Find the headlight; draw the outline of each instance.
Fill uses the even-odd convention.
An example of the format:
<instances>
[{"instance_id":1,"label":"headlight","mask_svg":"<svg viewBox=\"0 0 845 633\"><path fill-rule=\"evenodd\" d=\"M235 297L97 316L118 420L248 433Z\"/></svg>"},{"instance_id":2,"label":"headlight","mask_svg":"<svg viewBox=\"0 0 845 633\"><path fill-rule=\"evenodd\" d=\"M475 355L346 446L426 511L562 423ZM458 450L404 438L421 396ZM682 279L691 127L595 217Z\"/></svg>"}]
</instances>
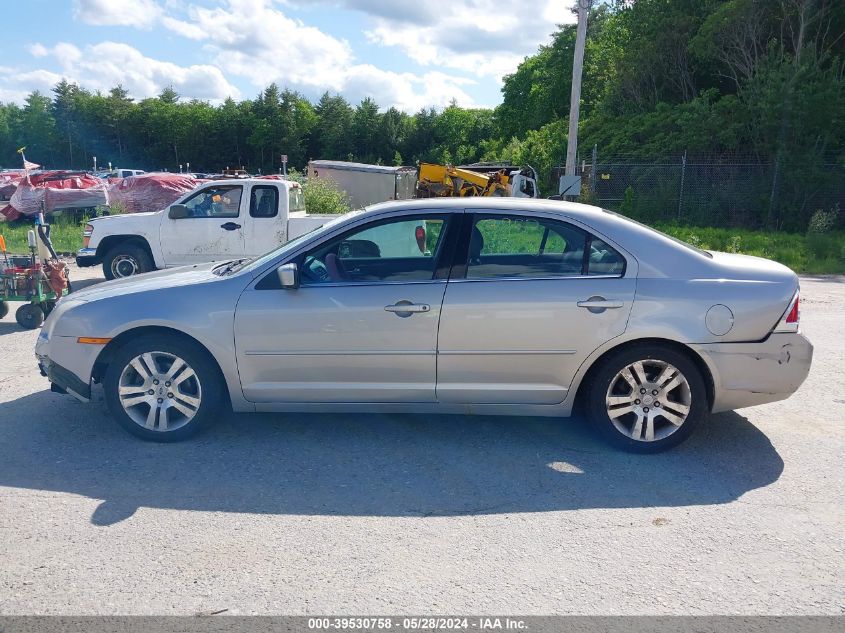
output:
<instances>
[{"instance_id":1,"label":"headlight","mask_svg":"<svg viewBox=\"0 0 845 633\"><path fill-rule=\"evenodd\" d=\"M94 228L91 224L86 224L83 233L83 247L86 248L88 247L90 242L90 238L93 232Z\"/></svg>"},{"instance_id":2,"label":"headlight","mask_svg":"<svg viewBox=\"0 0 845 633\"><path fill-rule=\"evenodd\" d=\"M48 342L49 340L49 335L48 331L42 328L42 329L39 334L38 339L39 342Z\"/></svg>"}]
</instances>

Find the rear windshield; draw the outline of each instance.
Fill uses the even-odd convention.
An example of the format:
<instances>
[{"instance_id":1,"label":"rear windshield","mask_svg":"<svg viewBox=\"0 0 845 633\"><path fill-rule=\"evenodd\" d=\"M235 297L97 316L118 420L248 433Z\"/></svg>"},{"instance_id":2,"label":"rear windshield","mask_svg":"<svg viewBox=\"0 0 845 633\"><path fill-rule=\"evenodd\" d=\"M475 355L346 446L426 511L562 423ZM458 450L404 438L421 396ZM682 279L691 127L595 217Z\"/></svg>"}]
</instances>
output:
<instances>
[{"instance_id":1,"label":"rear windshield","mask_svg":"<svg viewBox=\"0 0 845 633\"><path fill-rule=\"evenodd\" d=\"M289 190L289 212L301 211L306 211L303 191L301 187L291 187Z\"/></svg>"},{"instance_id":2,"label":"rear windshield","mask_svg":"<svg viewBox=\"0 0 845 633\"><path fill-rule=\"evenodd\" d=\"M694 246L682 240L665 233L653 227L634 220L629 217L622 215L607 209L601 209L604 211L626 221L645 228L658 234L688 249L712 259L713 255L709 252Z\"/></svg>"}]
</instances>

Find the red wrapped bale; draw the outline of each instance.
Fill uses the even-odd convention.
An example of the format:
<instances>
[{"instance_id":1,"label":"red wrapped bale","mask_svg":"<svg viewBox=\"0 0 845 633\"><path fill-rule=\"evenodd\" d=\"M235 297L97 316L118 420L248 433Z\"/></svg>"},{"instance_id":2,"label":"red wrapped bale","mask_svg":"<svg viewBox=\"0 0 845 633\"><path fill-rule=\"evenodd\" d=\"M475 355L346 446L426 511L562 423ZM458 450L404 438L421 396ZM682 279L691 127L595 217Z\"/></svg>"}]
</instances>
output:
<instances>
[{"instance_id":1,"label":"red wrapped bale","mask_svg":"<svg viewBox=\"0 0 845 633\"><path fill-rule=\"evenodd\" d=\"M62 209L84 208L95 207L108 204L107 184L101 179L85 172L51 171L42 171L21 179L9 203L11 213L4 208L3 213L9 219L14 219L20 215L33 216L42 211L48 213Z\"/></svg>"},{"instance_id":2,"label":"red wrapped bale","mask_svg":"<svg viewBox=\"0 0 845 633\"><path fill-rule=\"evenodd\" d=\"M11 171L9 172L0 172L0 199L7 200L12 196L17 188L20 181L24 176L23 171Z\"/></svg>"},{"instance_id":3,"label":"red wrapped bale","mask_svg":"<svg viewBox=\"0 0 845 633\"><path fill-rule=\"evenodd\" d=\"M162 210L206 180L196 179L187 175L167 173L154 173L128 177L108 183L109 199L113 211L121 209L128 213L133 213Z\"/></svg>"},{"instance_id":4,"label":"red wrapped bale","mask_svg":"<svg viewBox=\"0 0 845 633\"><path fill-rule=\"evenodd\" d=\"M22 216L15 210L8 204L0 208L0 215L4 216L7 220L12 221Z\"/></svg>"}]
</instances>

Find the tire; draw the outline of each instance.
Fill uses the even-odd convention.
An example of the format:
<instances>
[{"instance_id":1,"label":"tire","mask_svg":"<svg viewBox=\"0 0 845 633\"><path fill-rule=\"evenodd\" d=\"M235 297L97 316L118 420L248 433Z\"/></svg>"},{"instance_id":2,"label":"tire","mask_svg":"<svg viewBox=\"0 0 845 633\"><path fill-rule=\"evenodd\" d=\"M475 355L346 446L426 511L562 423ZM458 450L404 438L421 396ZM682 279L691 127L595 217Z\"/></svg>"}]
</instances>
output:
<instances>
[{"instance_id":1,"label":"tire","mask_svg":"<svg viewBox=\"0 0 845 633\"><path fill-rule=\"evenodd\" d=\"M155 269L153 261L149 253L143 247L131 242L125 242L112 247L105 255L102 266L105 277L109 280L127 277L151 271Z\"/></svg>"},{"instance_id":2,"label":"tire","mask_svg":"<svg viewBox=\"0 0 845 633\"><path fill-rule=\"evenodd\" d=\"M689 436L709 410L704 380L699 369L688 356L669 346L656 344L630 346L604 359L593 375L587 391L587 409L591 422L600 434L612 445L626 451L638 453L657 453L678 445Z\"/></svg>"},{"instance_id":3,"label":"tire","mask_svg":"<svg viewBox=\"0 0 845 633\"><path fill-rule=\"evenodd\" d=\"M173 442L185 439L211 425L220 414L226 386L217 364L208 352L197 344L173 336L163 335L149 335L128 343L116 351L106 371L103 383L106 402L113 417L125 430L142 439L159 442ZM188 367L179 366L173 370L179 359ZM171 378L176 380L167 380L169 371L173 371ZM121 387L124 392L121 399Z\"/></svg>"},{"instance_id":4,"label":"tire","mask_svg":"<svg viewBox=\"0 0 845 633\"><path fill-rule=\"evenodd\" d=\"M9 308L8 303L4 301L0 301L0 319L4 318L9 312Z\"/></svg>"},{"instance_id":5,"label":"tire","mask_svg":"<svg viewBox=\"0 0 845 633\"><path fill-rule=\"evenodd\" d=\"M26 304L19 307L15 315L18 324L27 329L35 329L39 327L43 324L45 316L43 311L38 305Z\"/></svg>"}]
</instances>

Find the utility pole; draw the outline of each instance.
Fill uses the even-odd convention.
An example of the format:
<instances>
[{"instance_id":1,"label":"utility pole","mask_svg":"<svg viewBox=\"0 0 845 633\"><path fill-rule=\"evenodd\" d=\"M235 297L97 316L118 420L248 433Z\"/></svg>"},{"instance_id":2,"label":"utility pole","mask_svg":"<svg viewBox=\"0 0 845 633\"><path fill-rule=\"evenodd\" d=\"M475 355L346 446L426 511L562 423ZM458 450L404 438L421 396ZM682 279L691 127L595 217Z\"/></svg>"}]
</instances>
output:
<instances>
[{"instance_id":1,"label":"utility pole","mask_svg":"<svg viewBox=\"0 0 845 633\"><path fill-rule=\"evenodd\" d=\"M576 176L577 139L580 107L581 84L586 33L588 7L591 0L577 0L578 18L572 76L569 123L568 141L565 171L567 176Z\"/></svg>"}]
</instances>

